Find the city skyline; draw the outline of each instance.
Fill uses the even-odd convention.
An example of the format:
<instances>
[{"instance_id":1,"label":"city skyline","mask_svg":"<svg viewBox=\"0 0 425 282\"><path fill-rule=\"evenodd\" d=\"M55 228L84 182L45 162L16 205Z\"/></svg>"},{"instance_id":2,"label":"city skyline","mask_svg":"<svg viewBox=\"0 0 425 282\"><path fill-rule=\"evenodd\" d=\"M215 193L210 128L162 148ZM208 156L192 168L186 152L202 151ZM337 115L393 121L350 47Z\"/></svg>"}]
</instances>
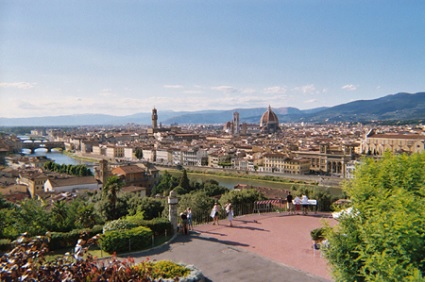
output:
<instances>
[{"instance_id":1,"label":"city skyline","mask_svg":"<svg viewBox=\"0 0 425 282\"><path fill-rule=\"evenodd\" d=\"M91 113L96 114L127 115L150 111L154 107L164 110L187 111L263 107L292 107L303 109L334 106L356 100L369 100L400 92L416 93L424 90L425 55L422 49L425 24L425 1L412 1L407 5L401 1L329 1L323 2L310 0L290 1L184 1L77 1L67 2L47 1L0 1L0 117L17 118Z\"/></svg>"}]
</instances>

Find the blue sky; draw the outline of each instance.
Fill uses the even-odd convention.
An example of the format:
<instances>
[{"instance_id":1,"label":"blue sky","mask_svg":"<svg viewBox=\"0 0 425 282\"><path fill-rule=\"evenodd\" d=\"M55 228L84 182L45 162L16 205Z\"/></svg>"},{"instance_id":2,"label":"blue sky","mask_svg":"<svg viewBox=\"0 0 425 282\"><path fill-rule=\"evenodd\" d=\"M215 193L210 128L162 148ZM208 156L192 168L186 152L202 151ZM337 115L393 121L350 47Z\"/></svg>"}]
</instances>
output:
<instances>
[{"instance_id":1,"label":"blue sky","mask_svg":"<svg viewBox=\"0 0 425 282\"><path fill-rule=\"evenodd\" d=\"M159 113L166 110L185 111L263 107L293 107L304 109L336 105L362 99L369 100L400 92L416 93L425 90L425 1L297 0L263 1L170 1L102 0L66 1L0 0L0 117L29 117L92 113L124 115L150 111L155 106Z\"/></svg>"}]
</instances>

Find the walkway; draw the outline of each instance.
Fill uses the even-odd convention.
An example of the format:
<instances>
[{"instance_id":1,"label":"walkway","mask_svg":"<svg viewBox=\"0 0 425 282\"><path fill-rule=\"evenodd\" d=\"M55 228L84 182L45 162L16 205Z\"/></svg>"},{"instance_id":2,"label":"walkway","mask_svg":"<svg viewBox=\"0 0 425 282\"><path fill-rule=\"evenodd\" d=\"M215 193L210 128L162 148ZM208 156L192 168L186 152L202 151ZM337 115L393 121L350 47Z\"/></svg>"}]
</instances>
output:
<instances>
[{"instance_id":1,"label":"walkway","mask_svg":"<svg viewBox=\"0 0 425 282\"><path fill-rule=\"evenodd\" d=\"M166 259L187 264L193 264L204 274L208 281L307 281L332 281L325 259L321 257L319 252L314 252L310 235L312 229L322 226L322 221L328 221L332 226L336 223L333 219L329 218L329 214L321 214L304 216L300 215L288 216L282 213L269 213L265 214L253 214L234 218L233 227L229 227L227 220L222 220L218 226L210 224L198 225L188 236L178 235L171 243L149 251L130 255L138 261L148 258L156 260Z\"/></svg>"}]
</instances>

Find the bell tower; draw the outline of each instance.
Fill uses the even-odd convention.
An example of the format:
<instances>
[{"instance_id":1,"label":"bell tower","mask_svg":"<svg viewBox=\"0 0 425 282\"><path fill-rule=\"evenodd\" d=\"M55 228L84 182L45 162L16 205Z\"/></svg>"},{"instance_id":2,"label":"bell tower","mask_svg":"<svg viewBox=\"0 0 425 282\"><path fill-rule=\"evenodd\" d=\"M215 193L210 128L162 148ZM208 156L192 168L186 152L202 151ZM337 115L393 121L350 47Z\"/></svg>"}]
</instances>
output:
<instances>
[{"instance_id":1,"label":"bell tower","mask_svg":"<svg viewBox=\"0 0 425 282\"><path fill-rule=\"evenodd\" d=\"M240 131L240 123L239 114L238 112L234 112L233 117L233 130L232 130L234 135L239 135Z\"/></svg>"},{"instance_id":2,"label":"bell tower","mask_svg":"<svg viewBox=\"0 0 425 282\"><path fill-rule=\"evenodd\" d=\"M158 118L157 109L154 107L152 111L152 127L153 129L157 129L157 122Z\"/></svg>"}]
</instances>

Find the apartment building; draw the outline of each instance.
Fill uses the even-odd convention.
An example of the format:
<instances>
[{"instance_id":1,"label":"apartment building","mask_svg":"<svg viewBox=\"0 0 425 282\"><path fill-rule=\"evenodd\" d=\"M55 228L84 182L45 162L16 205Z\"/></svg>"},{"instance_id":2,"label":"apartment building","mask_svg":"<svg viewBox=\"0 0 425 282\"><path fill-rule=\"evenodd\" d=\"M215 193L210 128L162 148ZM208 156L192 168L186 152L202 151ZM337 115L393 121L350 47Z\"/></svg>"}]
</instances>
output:
<instances>
[{"instance_id":1,"label":"apartment building","mask_svg":"<svg viewBox=\"0 0 425 282\"><path fill-rule=\"evenodd\" d=\"M106 151L105 153L107 158L113 159L118 158L123 158L124 156L124 149L125 147L121 145L109 145L106 147Z\"/></svg>"},{"instance_id":2,"label":"apartment building","mask_svg":"<svg viewBox=\"0 0 425 282\"><path fill-rule=\"evenodd\" d=\"M385 151L389 151L393 153L422 153L425 149L425 135L416 134L396 133L386 133L378 134L373 128L366 136L361 146L362 148L361 150L363 154L370 155L382 155Z\"/></svg>"},{"instance_id":3,"label":"apartment building","mask_svg":"<svg viewBox=\"0 0 425 282\"><path fill-rule=\"evenodd\" d=\"M264 160L264 166L263 171L266 172L278 173L291 174L301 175L308 174L310 170L310 160L302 158L298 159L293 159L284 154L274 153L268 153L263 156Z\"/></svg>"},{"instance_id":4,"label":"apartment building","mask_svg":"<svg viewBox=\"0 0 425 282\"><path fill-rule=\"evenodd\" d=\"M38 170L24 170L26 171L22 171L19 175L18 184L22 184L27 186L28 191L30 194L32 198L41 193L44 192L44 184L48 178L46 174L43 173Z\"/></svg>"}]
</instances>

